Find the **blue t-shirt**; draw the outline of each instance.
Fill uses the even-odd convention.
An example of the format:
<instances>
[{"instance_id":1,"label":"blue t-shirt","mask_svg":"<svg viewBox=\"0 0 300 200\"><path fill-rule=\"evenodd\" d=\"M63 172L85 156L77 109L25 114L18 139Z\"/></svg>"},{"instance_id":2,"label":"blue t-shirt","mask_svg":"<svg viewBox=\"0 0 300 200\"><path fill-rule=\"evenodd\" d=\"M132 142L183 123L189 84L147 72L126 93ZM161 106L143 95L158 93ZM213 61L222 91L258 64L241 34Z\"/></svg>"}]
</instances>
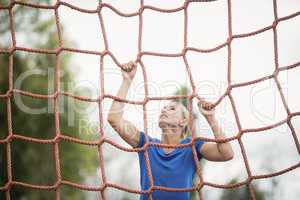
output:
<instances>
[{"instance_id":1,"label":"blue t-shirt","mask_svg":"<svg viewBox=\"0 0 300 200\"><path fill-rule=\"evenodd\" d=\"M163 186L173 188L191 188L193 183L193 178L196 172L196 165L194 160L191 146L182 148L178 148L174 149L171 153L167 154L164 151L161 147L148 146L147 152L148 152L150 163L152 175L153 176L154 186ZM152 195L153 200L166 200L170 199L175 200L190 200L190 192L172 192L160 190L153 190ZM138 152L140 168L140 179L141 189L145 190L149 189L149 179L147 173L146 163L144 155L144 151ZM199 140L195 142L198 159L200 160L202 156L199 152L200 148L204 142L204 141ZM140 139L138 147L142 147L146 141L145 134L142 132L140 132ZM180 144L185 144L190 142L192 138L186 138L181 140ZM156 143L160 143L160 140L153 138L149 137L149 142ZM141 194L140 200L148 200L148 194Z\"/></svg>"}]
</instances>

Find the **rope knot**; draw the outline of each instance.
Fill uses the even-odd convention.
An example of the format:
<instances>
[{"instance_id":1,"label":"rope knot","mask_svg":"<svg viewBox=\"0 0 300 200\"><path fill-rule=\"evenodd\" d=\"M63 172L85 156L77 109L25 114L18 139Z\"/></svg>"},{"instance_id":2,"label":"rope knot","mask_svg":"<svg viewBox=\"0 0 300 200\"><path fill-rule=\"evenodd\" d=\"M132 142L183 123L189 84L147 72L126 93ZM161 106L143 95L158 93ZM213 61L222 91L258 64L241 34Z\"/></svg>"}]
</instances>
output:
<instances>
[{"instance_id":1,"label":"rope knot","mask_svg":"<svg viewBox=\"0 0 300 200\"><path fill-rule=\"evenodd\" d=\"M9 54L11 55L16 51L16 47L14 46L12 46L9 50Z\"/></svg>"},{"instance_id":2,"label":"rope knot","mask_svg":"<svg viewBox=\"0 0 300 200\"><path fill-rule=\"evenodd\" d=\"M9 191L12 187L12 182L10 181L5 185L4 189L5 191Z\"/></svg>"},{"instance_id":3,"label":"rope knot","mask_svg":"<svg viewBox=\"0 0 300 200\"><path fill-rule=\"evenodd\" d=\"M275 20L272 25L273 29L275 29L277 27L278 23L278 22L279 21Z\"/></svg>"},{"instance_id":4,"label":"rope knot","mask_svg":"<svg viewBox=\"0 0 300 200\"><path fill-rule=\"evenodd\" d=\"M7 143L11 143L13 139L14 136L12 135L8 135L7 140L6 138L7 142Z\"/></svg>"},{"instance_id":5,"label":"rope knot","mask_svg":"<svg viewBox=\"0 0 300 200\"><path fill-rule=\"evenodd\" d=\"M143 13L144 9L144 6L143 6L141 7L140 7L138 12L141 13Z\"/></svg>"},{"instance_id":6,"label":"rope knot","mask_svg":"<svg viewBox=\"0 0 300 200\"><path fill-rule=\"evenodd\" d=\"M13 95L13 90L8 90L6 93L7 98L11 98Z\"/></svg>"},{"instance_id":7,"label":"rope knot","mask_svg":"<svg viewBox=\"0 0 300 200\"><path fill-rule=\"evenodd\" d=\"M105 55L109 54L109 52L106 48L102 53L102 56L106 56Z\"/></svg>"},{"instance_id":8,"label":"rope knot","mask_svg":"<svg viewBox=\"0 0 300 200\"><path fill-rule=\"evenodd\" d=\"M58 134L54 139L55 144L56 143L59 143L61 139L61 138Z\"/></svg>"},{"instance_id":9,"label":"rope knot","mask_svg":"<svg viewBox=\"0 0 300 200\"><path fill-rule=\"evenodd\" d=\"M62 47L58 47L60 48L57 48L56 53L56 55L58 55L62 52L63 48Z\"/></svg>"}]
</instances>

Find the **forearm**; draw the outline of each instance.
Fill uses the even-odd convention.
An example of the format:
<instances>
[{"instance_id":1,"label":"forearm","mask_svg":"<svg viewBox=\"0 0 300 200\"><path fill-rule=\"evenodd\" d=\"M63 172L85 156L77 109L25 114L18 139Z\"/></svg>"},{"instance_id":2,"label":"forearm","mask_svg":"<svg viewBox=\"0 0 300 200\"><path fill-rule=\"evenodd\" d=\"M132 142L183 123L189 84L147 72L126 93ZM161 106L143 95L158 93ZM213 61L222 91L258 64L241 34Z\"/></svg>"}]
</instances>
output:
<instances>
[{"instance_id":1,"label":"forearm","mask_svg":"<svg viewBox=\"0 0 300 200\"><path fill-rule=\"evenodd\" d=\"M210 126L216 139L225 139L226 137L222 130L222 129L213 115L211 116L206 117L206 119ZM233 155L233 151L231 146L229 142L224 142L226 143L217 143L217 147L219 152L225 157L232 157Z\"/></svg>"},{"instance_id":2,"label":"forearm","mask_svg":"<svg viewBox=\"0 0 300 200\"><path fill-rule=\"evenodd\" d=\"M121 119L123 115L124 103L125 102L120 102L116 100L113 100L113 102L109 111L108 118L109 121L116 120L117 120ZM118 91L116 96L120 98L125 99L127 96L128 91L132 82L132 81L127 79L123 79L122 83Z\"/></svg>"}]
</instances>

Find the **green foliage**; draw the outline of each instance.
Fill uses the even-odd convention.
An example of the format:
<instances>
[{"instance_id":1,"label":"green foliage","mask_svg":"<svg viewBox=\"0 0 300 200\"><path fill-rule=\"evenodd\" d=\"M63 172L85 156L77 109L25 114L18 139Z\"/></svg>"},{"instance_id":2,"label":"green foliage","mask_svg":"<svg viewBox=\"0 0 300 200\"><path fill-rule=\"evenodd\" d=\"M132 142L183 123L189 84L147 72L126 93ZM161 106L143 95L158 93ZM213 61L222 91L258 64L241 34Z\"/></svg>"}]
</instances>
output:
<instances>
[{"instance_id":1,"label":"green foliage","mask_svg":"<svg viewBox=\"0 0 300 200\"><path fill-rule=\"evenodd\" d=\"M55 169L55 164L53 150L55 145L51 144L38 144L15 139L11 142L12 168L13 180L39 185L54 185L57 181ZM38 99L13 93L15 94L11 99L12 121L13 125L12 128L14 134L41 139L53 139L56 135L55 128L54 107L53 100L49 99ZM38 94L53 94L55 90L54 84L55 80L55 75L56 55L31 53L19 51L15 51L13 57L13 78L14 88ZM87 176L94 172L97 165L98 157L96 147L90 147L61 140L59 144L60 152L60 166L62 179L82 184L86 184ZM55 49L58 45L56 27L54 19L41 20L41 13L45 10L37 9L31 9L31 12L25 12L28 8L24 9L21 5L13 9L15 29L26 36L29 24L34 32L35 36L26 38L28 46L36 48ZM59 96L60 120L60 128L61 134L65 134L82 139L95 139L97 135L84 135L79 132L79 120L87 117L87 115L76 112L74 106L84 104L80 102L75 103L73 102L78 101L68 97ZM28 188L13 186L10 192L12 199L24 199L37 200L42 199L55 199L55 191L36 190ZM9 88L8 83L8 77L9 55L0 53L0 94L5 94ZM62 74L60 81L64 83L71 83L74 76L69 69L70 54L60 54L60 63ZM7 112L6 99L0 99L0 139L6 138L8 133ZM7 165L6 144L0 144L0 186L4 186L7 182ZM85 199L84 192L70 187L64 187L61 193L62 199ZM1 27L0 30L0 38L6 38L10 35L8 27L7 11L1 9L0 14ZM32 71L37 72L25 78L20 87L16 84L24 74ZM43 109L41 113L35 114L25 109L26 107L30 109ZM8 48L10 41L1 42L0 48ZM60 88L63 90L73 84L65 84ZM39 3L48 4L50 0L40 0ZM43 35L43 41L41 44L38 35ZM5 199L4 193L0 193L0 199ZM0 0L2 6L5 2ZM70 113L72 117L70 123Z\"/></svg>"},{"instance_id":2,"label":"green foliage","mask_svg":"<svg viewBox=\"0 0 300 200\"><path fill-rule=\"evenodd\" d=\"M178 95L190 95L191 92L190 91L186 86L182 86L173 94ZM187 98L181 98L183 99L178 99L175 101L180 102L188 109L189 102Z\"/></svg>"},{"instance_id":3,"label":"green foliage","mask_svg":"<svg viewBox=\"0 0 300 200\"><path fill-rule=\"evenodd\" d=\"M220 199L225 200L246 200L251 199L250 195L246 187L242 187L242 188L233 189L225 190L222 194ZM265 192L261 191L257 186L253 186L253 187L256 197L257 200L264 200L266 199L265 195L266 196ZM180 86L182 87L173 94L178 95L190 95L191 92L190 91L186 86ZM182 99L176 100L177 102L181 102L187 109L189 105L189 102L187 98ZM191 198L192 200L196 200L199 199L198 194L198 192L192 192L191 194ZM236 181L238 180L234 179L229 183L233 184L238 182ZM195 119L197 118L197 114L194 112L193 113L193 118ZM191 131L189 131L187 135L190 136L191 136Z\"/></svg>"},{"instance_id":4,"label":"green foliage","mask_svg":"<svg viewBox=\"0 0 300 200\"><path fill-rule=\"evenodd\" d=\"M242 187L241 187L233 189L228 189L223 192L220 199L225 200L247 200L251 199L250 193L246 187L244 186ZM253 185L252 186L257 200L264 200L266 199L266 195L264 191L260 190L257 186ZM238 180L234 179L229 183L234 184L238 182L236 181Z\"/></svg>"}]
</instances>

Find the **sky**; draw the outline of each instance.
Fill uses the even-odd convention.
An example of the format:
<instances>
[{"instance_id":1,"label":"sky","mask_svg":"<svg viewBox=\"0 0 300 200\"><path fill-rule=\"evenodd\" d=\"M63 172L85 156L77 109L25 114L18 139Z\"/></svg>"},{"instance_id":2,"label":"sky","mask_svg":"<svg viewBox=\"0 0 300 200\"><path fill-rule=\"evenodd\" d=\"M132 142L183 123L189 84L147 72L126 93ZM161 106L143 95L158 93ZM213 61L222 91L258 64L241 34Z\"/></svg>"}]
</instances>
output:
<instances>
[{"instance_id":1,"label":"sky","mask_svg":"<svg viewBox=\"0 0 300 200\"><path fill-rule=\"evenodd\" d=\"M284 124L273 129L260 132L250 132L243 135L242 139L248 158L250 167L253 175L259 175L284 169L299 162L299 156L290 129ZM253 85L236 88L231 91L236 105L243 129L258 128L276 123L286 118L287 114L283 106L275 81L271 79ZM272 29L257 35L245 38L234 39L232 43L232 84L250 81L273 73L275 68L274 56L273 33ZM228 36L227 9L227 1L221 0L209 3L191 3L188 8L188 46L204 49L212 48L226 41ZM150 10L144 10L143 18L142 50L166 53L181 53L183 46L183 35L184 15L183 11L172 13L162 13ZM196 86L196 91L200 96L214 102L227 90L227 47L211 53L200 53L189 50L187 57ZM143 56L142 60L145 66L148 79L150 96L171 96L182 84L191 87L184 63L182 58ZM60 21L63 26L65 38L74 42L65 46L87 50L104 51L104 45L101 28L97 14L85 14L60 5L59 11ZM125 63L136 58L138 50L138 17L121 17L108 8L103 8L102 13L110 51L114 54L120 63ZM244 1L232 0L232 30L234 35L252 32L271 25L274 19L272 0L260 0ZM130 153L124 153L107 144L104 148L105 157L109 166L106 166L106 175L110 181L135 189L139 189L139 172L137 155ZM300 61L300 15L293 19L281 22L277 25L278 39L278 55L279 67L290 65ZM100 89L99 56L72 53L70 68L74 71L76 88L88 90L91 97L98 98ZM220 163L205 161L203 169L204 180L212 183L225 184L237 176L239 181L247 180L247 174L238 142L233 140L232 144L236 157L231 161ZM278 76L279 81L291 112L300 112L298 87L300 79L300 67L291 70L280 72ZM300 174L299 169L275 178L280 183L273 199L291 199L291 194L300 195L295 191L300 191ZM235 136L238 130L229 99L225 97L216 109L216 116L227 136ZM107 55L104 59L104 87L105 94L116 95L122 79L120 70ZM147 103L148 132L153 137L159 138L161 133L157 123L160 110L166 102L152 101ZM145 96L144 89L144 82L140 66L138 66L137 74L127 96L131 100L143 100ZM124 117L133 122L140 130L144 130L142 107L126 104ZM278 0L278 17L284 17L300 10L299 0ZM125 13L130 13L138 11L140 5L138 0L122 1L106 0L102 2L111 4L117 9ZM150 5L161 8L176 8L184 4L182 0L165 1L151 0L145 0L145 5ZM203 117L199 115L197 122L197 135L213 138L212 133ZM67 3L86 9L96 9L98 1L91 0L87 1L72 0ZM205 187L204 191L205 199L216 199L220 195L221 189ZM105 125L107 136L119 144L130 147L113 132L111 127ZM88 110L89 122L91 126L98 122L98 109L93 107ZM266 190L270 189L271 179L253 181ZM300 117L293 117L292 122L300 139ZM104 110L103 114L105 120L112 100L106 99L102 102ZM125 193L114 190L107 192L117 198ZM127 174L120 178L123 170L128 170ZM197 112L195 99L193 110ZM136 194L131 198L138 198ZM90 182L94 181L92 176Z\"/></svg>"}]
</instances>

